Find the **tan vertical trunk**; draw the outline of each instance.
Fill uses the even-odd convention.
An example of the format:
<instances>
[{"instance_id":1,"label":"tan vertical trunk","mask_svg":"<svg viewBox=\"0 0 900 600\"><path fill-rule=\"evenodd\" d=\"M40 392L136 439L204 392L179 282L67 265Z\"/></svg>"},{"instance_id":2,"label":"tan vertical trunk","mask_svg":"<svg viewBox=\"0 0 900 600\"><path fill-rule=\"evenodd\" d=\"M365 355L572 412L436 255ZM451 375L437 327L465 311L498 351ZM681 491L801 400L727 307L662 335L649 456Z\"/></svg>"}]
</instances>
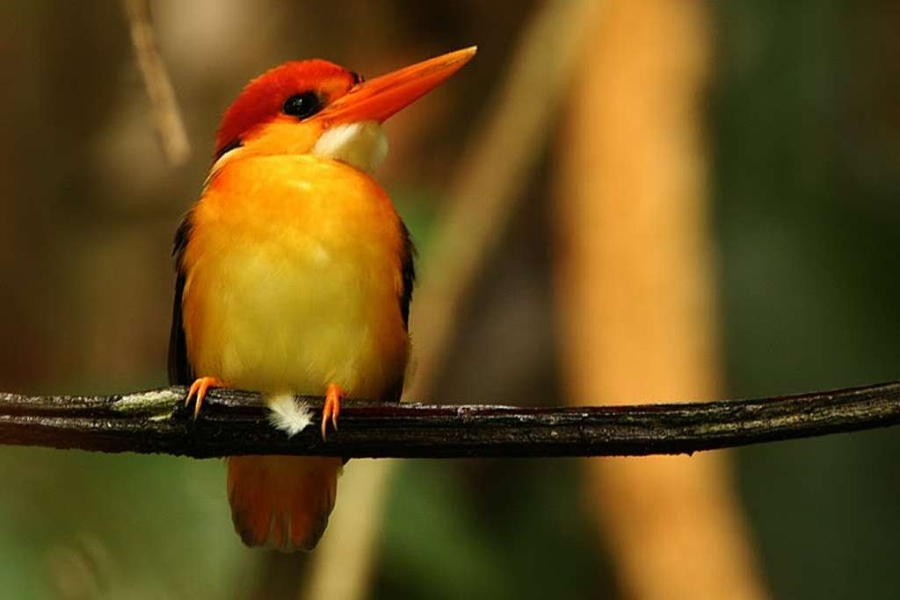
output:
<instances>
[{"instance_id":1,"label":"tan vertical trunk","mask_svg":"<svg viewBox=\"0 0 900 600\"><path fill-rule=\"evenodd\" d=\"M709 34L705 2L698 0L610 0L586 54L580 79L573 90L570 111L560 149L558 306L562 331L563 369L572 403L627 402L714 398L721 391L707 198L701 100L709 63ZM727 454L717 453L693 457L601 460L587 461L588 501L601 535L610 546L625 597L643 599L681 598L695 600L746 599L766 597L745 534L745 526L732 490Z\"/></svg>"}]
</instances>

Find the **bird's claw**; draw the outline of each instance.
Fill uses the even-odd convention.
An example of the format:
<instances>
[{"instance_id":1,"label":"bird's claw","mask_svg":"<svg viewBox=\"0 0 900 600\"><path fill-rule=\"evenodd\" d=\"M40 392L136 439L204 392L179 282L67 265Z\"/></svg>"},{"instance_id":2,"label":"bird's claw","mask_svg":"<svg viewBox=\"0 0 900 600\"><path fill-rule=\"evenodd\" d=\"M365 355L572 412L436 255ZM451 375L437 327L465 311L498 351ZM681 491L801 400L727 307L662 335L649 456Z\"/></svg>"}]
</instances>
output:
<instances>
[{"instance_id":1,"label":"bird's claw","mask_svg":"<svg viewBox=\"0 0 900 600\"><path fill-rule=\"evenodd\" d=\"M323 409L321 431L323 441L325 442L329 420L336 432L338 428L338 419L341 407L342 390L335 384L329 384L327 388Z\"/></svg>"},{"instance_id":2,"label":"bird's claw","mask_svg":"<svg viewBox=\"0 0 900 600\"><path fill-rule=\"evenodd\" d=\"M213 387L226 387L225 383L213 377L202 377L195 380L190 387L185 402L185 406L189 406L192 399L195 398L194 419L198 417L203 402L209 389Z\"/></svg>"}]
</instances>

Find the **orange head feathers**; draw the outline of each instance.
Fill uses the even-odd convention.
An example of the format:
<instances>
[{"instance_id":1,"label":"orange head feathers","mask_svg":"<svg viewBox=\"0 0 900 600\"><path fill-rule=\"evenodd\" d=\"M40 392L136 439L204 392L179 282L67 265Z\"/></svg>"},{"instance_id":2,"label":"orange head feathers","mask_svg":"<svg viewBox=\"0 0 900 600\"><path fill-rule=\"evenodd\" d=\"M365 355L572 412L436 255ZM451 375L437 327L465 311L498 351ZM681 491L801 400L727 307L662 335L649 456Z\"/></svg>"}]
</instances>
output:
<instances>
[{"instance_id":1,"label":"orange head feathers","mask_svg":"<svg viewBox=\"0 0 900 600\"><path fill-rule=\"evenodd\" d=\"M359 126L349 133L345 130L323 142L322 137L329 130L369 123L377 125L428 92L448 78L466 63L476 52L473 47L442 55L367 81L354 72L327 61L320 59L289 62L270 70L249 83L225 113L216 137L215 154L216 160L237 147L256 154L296 154L313 153L340 158L348 139L359 137Z\"/></svg>"},{"instance_id":2,"label":"orange head feathers","mask_svg":"<svg viewBox=\"0 0 900 600\"><path fill-rule=\"evenodd\" d=\"M327 105L345 94L362 78L358 75L326 60L313 59L288 62L272 69L252 80L226 111L217 134L215 154L219 156L228 148L243 143L244 138L252 138L259 128L274 122L296 124L298 119L309 117L320 111L322 106Z\"/></svg>"}]
</instances>

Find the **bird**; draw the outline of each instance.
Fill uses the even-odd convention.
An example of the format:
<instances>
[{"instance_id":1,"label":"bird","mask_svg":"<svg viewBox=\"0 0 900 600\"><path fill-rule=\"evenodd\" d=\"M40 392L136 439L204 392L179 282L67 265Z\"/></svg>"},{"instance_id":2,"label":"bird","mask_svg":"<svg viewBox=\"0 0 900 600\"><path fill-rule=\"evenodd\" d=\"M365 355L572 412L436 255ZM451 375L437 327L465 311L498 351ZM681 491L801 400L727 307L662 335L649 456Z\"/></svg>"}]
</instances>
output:
<instances>
[{"instance_id":1,"label":"bird","mask_svg":"<svg viewBox=\"0 0 900 600\"><path fill-rule=\"evenodd\" d=\"M169 384L189 386L185 402L193 405L196 419L209 388L230 387L259 392L269 410L270 423L292 436L315 422L311 409L294 398L298 395L324 396L320 427L323 440L337 424L343 398L399 402L410 353L408 322L414 279L414 248L407 229L373 172L386 156L388 147L382 122L444 82L475 55L476 46L448 53L368 80L353 71L323 59L285 62L250 81L223 115L215 140L213 163L198 200L189 210L174 235L175 291L168 357ZM227 493L235 529L245 545L289 551L314 549L323 534L335 502L338 477L345 461L338 457L248 455L227 458Z\"/></svg>"}]
</instances>

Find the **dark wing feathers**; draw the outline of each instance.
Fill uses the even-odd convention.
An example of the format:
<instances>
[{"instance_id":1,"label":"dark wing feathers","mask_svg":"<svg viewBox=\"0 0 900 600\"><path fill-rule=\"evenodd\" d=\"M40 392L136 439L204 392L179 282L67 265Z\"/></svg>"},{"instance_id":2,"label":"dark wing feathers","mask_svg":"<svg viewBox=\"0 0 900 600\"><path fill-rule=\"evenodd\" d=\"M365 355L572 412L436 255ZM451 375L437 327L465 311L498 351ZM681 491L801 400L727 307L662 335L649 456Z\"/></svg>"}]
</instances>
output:
<instances>
[{"instance_id":1,"label":"dark wing feathers","mask_svg":"<svg viewBox=\"0 0 900 600\"><path fill-rule=\"evenodd\" d=\"M401 251L401 266L402 288L399 298L399 307L404 324L408 331L408 323L410 307L415 279L415 268L414 263L416 251L408 230L401 220L401 233L403 245ZM386 390L382 398L383 401L400 401L404 383L404 378L402 374L396 383Z\"/></svg>"},{"instance_id":2,"label":"dark wing feathers","mask_svg":"<svg viewBox=\"0 0 900 600\"><path fill-rule=\"evenodd\" d=\"M170 385L190 385L195 377L188 358L182 316L182 301L186 275L182 262L182 254L187 244L191 228L190 214L189 212L176 231L173 252L175 259L177 276L176 277L172 322L168 355L168 376Z\"/></svg>"},{"instance_id":3,"label":"dark wing feathers","mask_svg":"<svg viewBox=\"0 0 900 600\"><path fill-rule=\"evenodd\" d=\"M405 224L401 220L401 233L403 245L401 252L401 258L402 280L403 288L400 297L400 309L404 324L408 328L408 322L410 307L415 279L415 268L414 261L416 253L415 247L411 239L409 231Z\"/></svg>"}]
</instances>

